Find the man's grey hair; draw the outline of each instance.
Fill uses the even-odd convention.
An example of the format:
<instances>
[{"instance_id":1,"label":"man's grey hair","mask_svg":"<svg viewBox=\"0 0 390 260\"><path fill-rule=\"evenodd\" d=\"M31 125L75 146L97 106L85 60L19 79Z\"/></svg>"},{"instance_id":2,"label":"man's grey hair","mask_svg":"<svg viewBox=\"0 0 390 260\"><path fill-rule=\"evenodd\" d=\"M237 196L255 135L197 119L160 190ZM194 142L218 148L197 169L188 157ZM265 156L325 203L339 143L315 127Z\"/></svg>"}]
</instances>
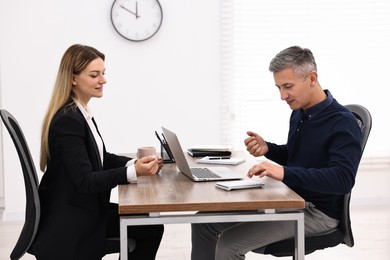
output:
<instances>
[{"instance_id":1,"label":"man's grey hair","mask_svg":"<svg viewBox=\"0 0 390 260\"><path fill-rule=\"evenodd\" d=\"M309 72L313 71L317 71L317 66L313 55L311 50L297 46L292 46L278 53L271 61L269 67L270 72L274 73L289 68L293 69L295 74L300 75L298 76L306 77Z\"/></svg>"}]
</instances>

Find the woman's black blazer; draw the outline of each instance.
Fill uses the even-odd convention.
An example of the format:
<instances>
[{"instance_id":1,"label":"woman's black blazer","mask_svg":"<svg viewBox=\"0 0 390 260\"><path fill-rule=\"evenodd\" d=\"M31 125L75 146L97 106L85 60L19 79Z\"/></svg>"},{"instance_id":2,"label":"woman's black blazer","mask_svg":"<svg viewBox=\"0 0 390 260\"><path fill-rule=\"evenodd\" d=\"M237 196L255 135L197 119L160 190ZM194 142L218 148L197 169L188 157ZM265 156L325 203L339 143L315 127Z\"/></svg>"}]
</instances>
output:
<instances>
[{"instance_id":1,"label":"woman's black blazer","mask_svg":"<svg viewBox=\"0 0 390 260\"><path fill-rule=\"evenodd\" d=\"M109 203L111 189L118 185L127 183L126 169L125 165L131 158L108 153L104 146L104 163L102 164L94 137L87 123L80 110L74 105L68 105L57 112L52 121L49 133L49 139L50 159L39 186L39 192L41 203L41 218L37 236L31 249L38 259L84 259L101 259L104 254L104 247L106 227L107 209Z\"/></svg>"}]
</instances>

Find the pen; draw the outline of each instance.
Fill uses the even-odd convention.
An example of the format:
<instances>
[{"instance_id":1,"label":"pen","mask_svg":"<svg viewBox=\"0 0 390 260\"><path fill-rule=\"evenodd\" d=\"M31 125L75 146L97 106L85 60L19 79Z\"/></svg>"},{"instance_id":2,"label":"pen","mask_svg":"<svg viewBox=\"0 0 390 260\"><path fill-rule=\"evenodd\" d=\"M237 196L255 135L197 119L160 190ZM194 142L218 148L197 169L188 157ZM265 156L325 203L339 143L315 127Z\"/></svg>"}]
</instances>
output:
<instances>
[{"instance_id":1,"label":"pen","mask_svg":"<svg viewBox=\"0 0 390 260\"><path fill-rule=\"evenodd\" d=\"M230 159L230 157L209 157L208 160L217 160Z\"/></svg>"},{"instance_id":2,"label":"pen","mask_svg":"<svg viewBox=\"0 0 390 260\"><path fill-rule=\"evenodd\" d=\"M161 144L163 144L163 142L157 132L156 130L155 133L157 137Z\"/></svg>"}]
</instances>

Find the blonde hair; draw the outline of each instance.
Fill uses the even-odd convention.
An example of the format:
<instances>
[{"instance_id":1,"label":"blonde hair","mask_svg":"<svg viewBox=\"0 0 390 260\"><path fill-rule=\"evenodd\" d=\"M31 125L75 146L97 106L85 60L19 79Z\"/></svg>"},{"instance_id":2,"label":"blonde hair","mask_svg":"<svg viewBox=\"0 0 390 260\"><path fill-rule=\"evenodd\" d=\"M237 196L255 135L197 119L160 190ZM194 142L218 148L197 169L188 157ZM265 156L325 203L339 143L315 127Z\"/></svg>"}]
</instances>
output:
<instances>
[{"instance_id":1,"label":"blonde hair","mask_svg":"<svg viewBox=\"0 0 390 260\"><path fill-rule=\"evenodd\" d=\"M73 98L76 98L72 84L74 75L79 75L89 64L89 63L97 58L105 59L105 55L92 47L78 44L76 44L69 47L64 54L61 60L52 95L46 114L43 121L41 137L40 164L40 168L42 172L45 171L47 164L50 159L49 140L49 132L52 120L56 113L64 106L73 103Z\"/></svg>"}]
</instances>

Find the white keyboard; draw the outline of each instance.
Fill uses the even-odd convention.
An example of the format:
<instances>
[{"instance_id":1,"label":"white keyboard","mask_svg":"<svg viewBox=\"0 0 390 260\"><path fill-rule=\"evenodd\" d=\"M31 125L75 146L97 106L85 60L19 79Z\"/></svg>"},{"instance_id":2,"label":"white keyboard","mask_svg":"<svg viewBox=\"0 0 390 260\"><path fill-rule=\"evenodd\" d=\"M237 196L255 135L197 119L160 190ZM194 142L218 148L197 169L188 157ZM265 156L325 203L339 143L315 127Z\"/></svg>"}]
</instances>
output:
<instances>
[{"instance_id":1,"label":"white keyboard","mask_svg":"<svg viewBox=\"0 0 390 260\"><path fill-rule=\"evenodd\" d=\"M262 188L264 187L264 183L261 183L257 181L251 180L238 180L234 181L224 181L218 182L216 183L216 187L219 188L230 191L230 190L239 189L258 188Z\"/></svg>"}]
</instances>

